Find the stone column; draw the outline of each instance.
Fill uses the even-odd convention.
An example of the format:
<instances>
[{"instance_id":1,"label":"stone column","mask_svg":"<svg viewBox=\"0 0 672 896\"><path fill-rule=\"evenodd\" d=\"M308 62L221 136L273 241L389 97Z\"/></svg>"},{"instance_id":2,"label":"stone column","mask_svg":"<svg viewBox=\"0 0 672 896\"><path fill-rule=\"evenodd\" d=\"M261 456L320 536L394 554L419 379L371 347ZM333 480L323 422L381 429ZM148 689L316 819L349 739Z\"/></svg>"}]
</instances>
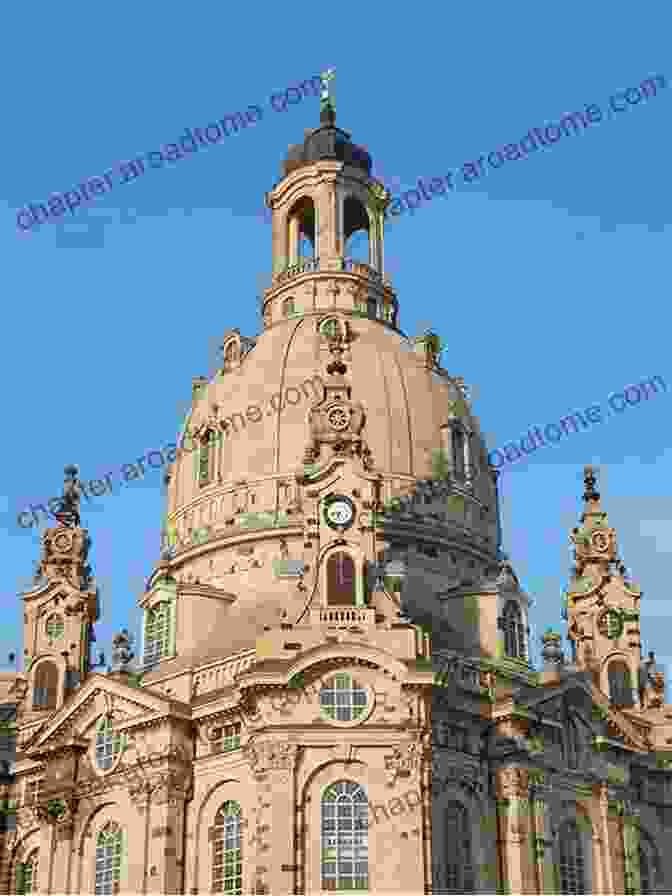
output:
<instances>
[{"instance_id":1,"label":"stone column","mask_svg":"<svg viewBox=\"0 0 672 896\"><path fill-rule=\"evenodd\" d=\"M529 866L529 821L528 772L525 768L510 767L498 769L496 777L497 787L498 844L501 855L503 873L502 892L517 893L524 893L529 891L528 883L531 870Z\"/></svg>"},{"instance_id":2,"label":"stone column","mask_svg":"<svg viewBox=\"0 0 672 896\"><path fill-rule=\"evenodd\" d=\"M299 217L294 213L289 219L288 250L288 265L292 265L296 263L298 259L299 239Z\"/></svg>"}]
</instances>

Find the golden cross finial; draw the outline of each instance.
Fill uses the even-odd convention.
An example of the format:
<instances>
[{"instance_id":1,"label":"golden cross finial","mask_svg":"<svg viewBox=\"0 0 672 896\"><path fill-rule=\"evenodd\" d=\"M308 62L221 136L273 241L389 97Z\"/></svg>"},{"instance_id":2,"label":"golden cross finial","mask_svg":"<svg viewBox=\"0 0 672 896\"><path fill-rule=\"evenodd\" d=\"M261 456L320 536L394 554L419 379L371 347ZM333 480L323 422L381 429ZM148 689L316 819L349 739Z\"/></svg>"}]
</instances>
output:
<instances>
[{"instance_id":1,"label":"golden cross finial","mask_svg":"<svg viewBox=\"0 0 672 896\"><path fill-rule=\"evenodd\" d=\"M332 68L327 70L321 74L322 87L321 96L321 104L324 106L329 104L333 109L335 105L335 85L330 88L330 82L335 81L335 69Z\"/></svg>"}]
</instances>

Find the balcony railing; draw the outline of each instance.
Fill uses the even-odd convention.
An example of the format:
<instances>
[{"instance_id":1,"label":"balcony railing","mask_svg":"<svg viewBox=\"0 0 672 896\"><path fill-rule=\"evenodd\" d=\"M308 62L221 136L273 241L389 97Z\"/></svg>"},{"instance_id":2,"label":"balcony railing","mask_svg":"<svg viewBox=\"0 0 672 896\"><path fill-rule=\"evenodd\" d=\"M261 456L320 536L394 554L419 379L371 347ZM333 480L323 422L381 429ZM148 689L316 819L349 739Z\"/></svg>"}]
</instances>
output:
<instances>
[{"instance_id":1,"label":"balcony railing","mask_svg":"<svg viewBox=\"0 0 672 896\"><path fill-rule=\"evenodd\" d=\"M347 627L353 625L371 625L375 624L375 610L371 608L343 607L332 607L328 608L322 608L311 611L311 623L318 624L325 624L340 627Z\"/></svg>"},{"instance_id":2,"label":"balcony railing","mask_svg":"<svg viewBox=\"0 0 672 896\"><path fill-rule=\"evenodd\" d=\"M320 262L319 258L303 257L293 264L288 266L284 271L280 272L277 276L277 283L281 283L293 277L303 273L320 271Z\"/></svg>"},{"instance_id":3,"label":"balcony railing","mask_svg":"<svg viewBox=\"0 0 672 896\"><path fill-rule=\"evenodd\" d=\"M316 272L321 270L319 257L301 257L276 275L276 284L280 284L294 277L304 273ZM349 257L341 257L340 262L342 271L365 277L375 281L381 285L389 285L388 279L368 264Z\"/></svg>"}]
</instances>

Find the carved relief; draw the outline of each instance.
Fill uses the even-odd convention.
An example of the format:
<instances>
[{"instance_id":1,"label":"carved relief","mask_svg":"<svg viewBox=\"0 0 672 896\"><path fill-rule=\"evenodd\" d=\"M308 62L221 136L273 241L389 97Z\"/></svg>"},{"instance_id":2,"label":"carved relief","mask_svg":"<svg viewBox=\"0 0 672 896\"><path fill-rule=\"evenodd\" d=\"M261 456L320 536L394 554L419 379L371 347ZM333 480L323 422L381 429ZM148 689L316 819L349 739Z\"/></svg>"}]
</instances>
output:
<instances>
[{"instance_id":1,"label":"carved relief","mask_svg":"<svg viewBox=\"0 0 672 896\"><path fill-rule=\"evenodd\" d=\"M512 767L500 769L497 774L497 797L500 799L520 799L528 797L528 770L521 768Z\"/></svg>"},{"instance_id":2,"label":"carved relief","mask_svg":"<svg viewBox=\"0 0 672 896\"><path fill-rule=\"evenodd\" d=\"M270 770L292 770L301 749L298 745L290 742L266 741L259 742L252 739L243 749L243 753L249 764L255 777L263 774Z\"/></svg>"}]
</instances>

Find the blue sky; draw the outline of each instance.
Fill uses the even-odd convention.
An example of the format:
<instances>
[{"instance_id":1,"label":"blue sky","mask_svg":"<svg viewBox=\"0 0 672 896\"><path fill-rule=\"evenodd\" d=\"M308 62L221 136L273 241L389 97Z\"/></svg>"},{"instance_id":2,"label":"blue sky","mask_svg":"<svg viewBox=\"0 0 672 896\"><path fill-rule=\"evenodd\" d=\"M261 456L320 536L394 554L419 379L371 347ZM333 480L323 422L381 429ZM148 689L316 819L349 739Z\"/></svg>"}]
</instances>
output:
<instances>
[{"instance_id":1,"label":"blue sky","mask_svg":"<svg viewBox=\"0 0 672 896\"><path fill-rule=\"evenodd\" d=\"M80 1L54 7L7 6L0 39L5 131L0 179L0 248L4 319L1 364L5 396L0 551L3 561L3 628L0 634L0 662L21 645L21 605L16 593L30 582L40 553L39 530L19 529L15 517L26 505L60 493L64 465L75 462L88 480L173 441L190 400L192 377L214 371L223 332L234 325L250 336L259 330L257 297L270 280L270 230L262 199L277 180L286 149L319 121L319 101L309 98L281 113L269 111L269 97L334 65L337 72L337 122L374 156L374 173L396 192L413 188L418 178L440 176L591 103L606 109L609 97L659 73L672 80L670 6L652 2L642 11L582 3L461 6L366 4L350 17L324 6L288 14L286 7L143 6L122 1L102 15ZM400 300L402 330L412 336L430 324L444 339L443 365L468 383L490 449L524 435L529 426L549 423L657 374L672 386L669 344L670 177L672 93L671 87L576 136L514 162L394 220L386 239L386 262ZM583 464L600 466L599 485L625 561L642 588L642 641L666 667L671 661L672 612L667 592L672 541L670 394L662 394L531 456L502 475L504 545L534 602L534 634L560 622L560 596L570 565L568 534L580 515ZM165 496L159 469L84 508L103 608L96 647L110 652L111 633L125 624L138 632L137 602L158 555ZM16 227L16 212L28 202L41 202L125 161L252 104L262 105L265 118L246 132L113 189L73 215L24 234Z\"/></svg>"}]
</instances>

